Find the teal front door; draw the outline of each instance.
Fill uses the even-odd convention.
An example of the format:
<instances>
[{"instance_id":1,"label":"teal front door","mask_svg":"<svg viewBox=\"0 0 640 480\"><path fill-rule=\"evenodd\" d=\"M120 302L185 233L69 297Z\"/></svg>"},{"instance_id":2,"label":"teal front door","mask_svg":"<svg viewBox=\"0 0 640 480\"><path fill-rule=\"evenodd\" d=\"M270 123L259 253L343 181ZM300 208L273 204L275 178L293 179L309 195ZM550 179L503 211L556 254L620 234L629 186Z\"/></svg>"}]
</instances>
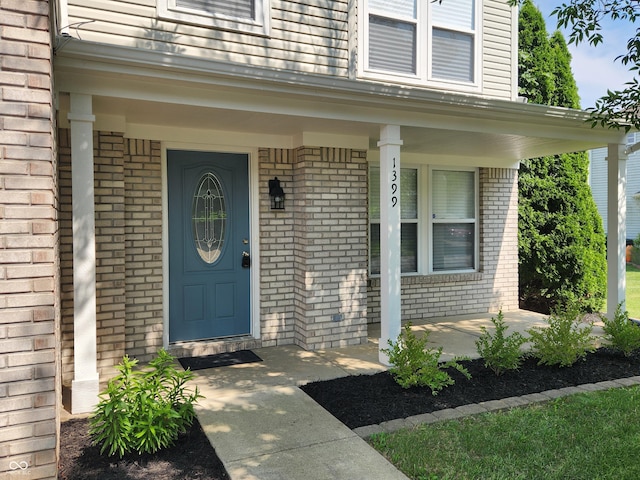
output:
<instances>
[{"instance_id":1,"label":"teal front door","mask_svg":"<svg viewBox=\"0 0 640 480\"><path fill-rule=\"evenodd\" d=\"M248 156L244 154L218 153L169 150L167 154L169 233L169 342L198 340L250 334L250 270L248 164Z\"/></svg>"}]
</instances>

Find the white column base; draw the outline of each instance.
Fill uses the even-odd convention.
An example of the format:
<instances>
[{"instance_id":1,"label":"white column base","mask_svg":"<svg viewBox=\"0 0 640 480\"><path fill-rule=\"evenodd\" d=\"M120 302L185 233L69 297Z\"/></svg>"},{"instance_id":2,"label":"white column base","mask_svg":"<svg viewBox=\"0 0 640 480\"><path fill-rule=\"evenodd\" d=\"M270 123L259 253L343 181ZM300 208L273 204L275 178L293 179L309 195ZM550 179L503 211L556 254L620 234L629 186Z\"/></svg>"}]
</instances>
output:
<instances>
[{"instance_id":1,"label":"white column base","mask_svg":"<svg viewBox=\"0 0 640 480\"><path fill-rule=\"evenodd\" d=\"M99 382L97 374L95 379L83 380L73 380L71 386L71 414L91 413L99 401Z\"/></svg>"}]
</instances>

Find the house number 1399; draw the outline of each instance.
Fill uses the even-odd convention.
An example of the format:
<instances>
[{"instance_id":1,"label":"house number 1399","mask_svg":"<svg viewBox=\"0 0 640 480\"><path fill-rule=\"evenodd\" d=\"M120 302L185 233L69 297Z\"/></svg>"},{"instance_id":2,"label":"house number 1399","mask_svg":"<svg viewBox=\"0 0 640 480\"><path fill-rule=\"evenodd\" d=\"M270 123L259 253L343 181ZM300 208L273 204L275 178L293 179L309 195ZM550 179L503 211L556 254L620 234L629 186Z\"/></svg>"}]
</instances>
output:
<instances>
[{"instance_id":1,"label":"house number 1399","mask_svg":"<svg viewBox=\"0 0 640 480\"><path fill-rule=\"evenodd\" d=\"M397 190L398 192L398 180L396 164L396 159L394 156L393 161L393 166L391 174L392 174L391 181L391 200L392 208L396 207L398 203Z\"/></svg>"}]
</instances>

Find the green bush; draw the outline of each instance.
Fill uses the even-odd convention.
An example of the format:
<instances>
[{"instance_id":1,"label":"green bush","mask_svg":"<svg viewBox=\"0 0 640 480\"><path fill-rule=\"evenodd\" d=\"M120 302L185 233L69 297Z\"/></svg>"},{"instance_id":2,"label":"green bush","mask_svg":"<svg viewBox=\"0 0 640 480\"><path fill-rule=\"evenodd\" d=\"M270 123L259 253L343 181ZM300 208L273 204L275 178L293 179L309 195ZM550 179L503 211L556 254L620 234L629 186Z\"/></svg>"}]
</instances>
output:
<instances>
[{"instance_id":1,"label":"green bush","mask_svg":"<svg viewBox=\"0 0 640 480\"><path fill-rule=\"evenodd\" d=\"M599 311L606 295L606 256L604 228L588 183L589 161L586 151L524 160L518 173L518 201L519 283L521 308L548 314L554 309L564 307L572 302L580 302L582 311ZM519 93L532 103L572 108L579 108L579 96L570 66L570 55L561 33L557 32L548 37L543 15L531 0L521 3L519 27Z\"/></svg>"},{"instance_id":2,"label":"green bush","mask_svg":"<svg viewBox=\"0 0 640 480\"><path fill-rule=\"evenodd\" d=\"M634 265L640 265L640 233L637 238L634 241L634 246L632 247L631 254L631 263Z\"/></svg>"},{"instance_id":3,"label":"green bush","mask_svg":"<svg viewBox=\"0 0 640 480\"><path fill-rule=\"evenodd\" d=\"M526 342L526 338L516 331L510 335L505 335L507 328L502 311L500 311L496 318L491 319L496 331L492 336L484 326L481 327L482 334L476 342L475 342L478 354L484 359L484 365L492 370L496 375L500 375L508 370L518 369L522 361L523 354L521 350L522 345Z\"/></svg>"},{"instance_id":4,"label":"green bush","mask_svg":"<svg viewBox=\"0 0 640 480\"><path fill-rule=\"evenodd\" d=\"M189 370L180 372L175 366L173 357L162 348L156 358L149 363L149 369L141 370L133 370L138 361L125 356L121 364L116 367L120 373L108 382L106 390L100 395L101 399L90 418L90 434L95 445L99 445L101 454L106 452L110 456L117 454L121 457L129 452L152 453L174 444L179 434L184 432L193 422L195 416L194 405L201 396L197 388L192 392L187 391L186 384L195 375Z\"/></svg>"},{"instance_id":5,"label":"green bush","mask_svg":"<svg viewBox=\"0 0 640 480\"><path fill-rule=\"evenodd\" d=\"M636 350L640 349L640 327L634 322L630 320L627 311L622 311L622 305L618 304L613 319L609 319L603 316L602 318L604 325L603 329L605 334L605 339L612 348L628 356Z\"/></svg>"},{"instance_id":6,"label":"green bush","mask_svg":"<svg viewBox=\"0 0 640 480\"><path fill-rule=\"evenodd\" d=\"M592 325L582 323L584 316L576 304L568 306L564 311L554 310L547 320L548 327L534 327L526 331L531 337L533 355L539 359L538 365L549 365L570 366L580 359L585 357L587 353L595 350L594 343L595 339L592 335Z\"/></svg>"},{"instance_id":7,"label":"green bush","mask_svg":"<svg viewBox=\"0 0 640 480\"><path fill-rule=\"evenodd\" d=\"M444 369L451 367L456 369L470 379L470 375L466 369L457 362L462 358L456 358L443 364L439 362L442 352L442 347L435 349L426 347L429 334L428 330L420 339L412 332L410 322L403 329L396 342L388 341L390 348L381 350L388 355L391 366L390 371L397 383L403 388L408 388L416 386L426 386L430 388L434 396L446 386L456 383Z\"/></svg>"}]
</instances>

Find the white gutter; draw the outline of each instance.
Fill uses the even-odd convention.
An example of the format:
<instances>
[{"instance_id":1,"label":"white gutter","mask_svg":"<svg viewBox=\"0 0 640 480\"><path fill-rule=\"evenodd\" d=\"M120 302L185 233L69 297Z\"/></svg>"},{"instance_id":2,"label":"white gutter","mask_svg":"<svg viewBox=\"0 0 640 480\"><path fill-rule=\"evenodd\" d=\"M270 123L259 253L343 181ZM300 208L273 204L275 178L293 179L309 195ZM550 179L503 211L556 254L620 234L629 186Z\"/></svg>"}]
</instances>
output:
<instances>
[{"instance_id":1,"label":"white gutter","mask_svg":"<svg viewBox=\"0 0 640 480\"><path fill-rule=\"evenodd\" d=\"M640 142L639 142L632 145L626 147L625 152L624 150L625 155L628 155L640 150Z\"/></svg>"}]
</instances>

